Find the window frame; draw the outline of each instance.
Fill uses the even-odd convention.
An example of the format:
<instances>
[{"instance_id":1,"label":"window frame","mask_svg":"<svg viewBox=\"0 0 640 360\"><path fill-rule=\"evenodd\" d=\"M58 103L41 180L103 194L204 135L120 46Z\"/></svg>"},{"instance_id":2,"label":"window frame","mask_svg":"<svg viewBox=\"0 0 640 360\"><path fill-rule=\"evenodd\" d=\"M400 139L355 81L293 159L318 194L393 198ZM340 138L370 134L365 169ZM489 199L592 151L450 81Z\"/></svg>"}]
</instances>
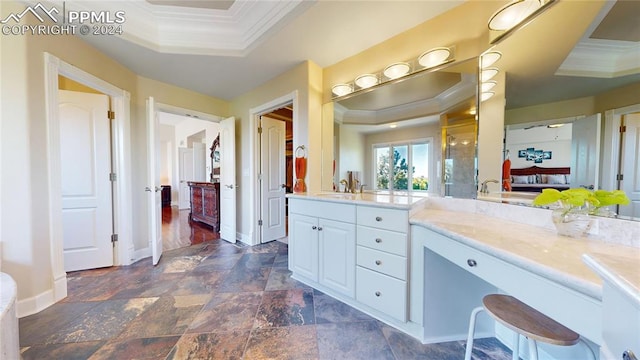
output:
<instances>
[{"instance_id":1,"label":"window frame","mask_svg":"<svg viewBox=\"0 0 640 360\"><path fill-rule=\"evenodd\" d=\"M434 144L433 137L415 139L376 143L371 145L371 162L372 166L371 177L373 186L371 190L380 191L418 193L430 193L434 192L435 188L434 180L436 176L433 160L434 158ZM408 178L408 189L394 189L393 176L393 170L391 167L391 161L387 163L389 176L389 189L377 189L377 176L378 172L376 150L382 148L387 148L389 152L389 160L393 154L393 148L401 146L407 146L407 165L410 170L413 165L413 149L412 145L419 145L425 143L428 147L427 162L427 176L429 185L427 190L414 190L412 185L413 183L413 174L409 171Z\"/></svg>"}]
</instances>

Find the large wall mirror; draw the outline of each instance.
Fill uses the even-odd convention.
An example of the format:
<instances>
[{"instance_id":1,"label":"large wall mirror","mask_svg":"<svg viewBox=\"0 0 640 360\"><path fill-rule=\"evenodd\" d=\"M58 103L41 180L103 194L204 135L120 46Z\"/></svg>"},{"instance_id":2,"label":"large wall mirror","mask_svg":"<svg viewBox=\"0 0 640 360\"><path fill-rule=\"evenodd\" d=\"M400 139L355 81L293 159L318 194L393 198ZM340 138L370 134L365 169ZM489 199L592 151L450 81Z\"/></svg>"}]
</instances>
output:
<instances>
[{"instance_id":1,"label":"large wall mirror","mask_svg":"<svg viewBox=\"0 0 640 360\"><path fill-rule=\"evenodd\" d=\"M433 69L419 71L403 78L337 98L322 111L330 112L334 120L332 129L323 132L323 146L332 147L334 164L325 167L322 172L332 172L327 176L323 176L322 190L344 192L345 180L354 179L368 191L428 193L442 195L472 198L476 195L476 139L477 57L463 61L455 61Z\"/></svg>"},{"instance_id":2,"label":"large wall mirror","mask_svg":"<svg viewBox=\"0 0 640 360\"><path fill-rule=\"evenodd\" d=\"M640 219L640 147L640 61L640 1L581 2L559 1L531 23L515 32L492 49L502 53L502 58L495 64L505 75L504 160L509 157L512 169L513 191L536 193L545 187L565 188L582 186L609 190L622 188L632 200L632 205L620 207L617 212L622 216ZM489 192L501 190L501 184L489 184ZM626 126L626 133L619 132L620 125ZM494 164L499 173L502 162ZM481 111L479 122L491 120L483 119ZM485 144L479 142L480 153ZM557 176L538 176L544 174Z\"/></svg>"}]
</instances>

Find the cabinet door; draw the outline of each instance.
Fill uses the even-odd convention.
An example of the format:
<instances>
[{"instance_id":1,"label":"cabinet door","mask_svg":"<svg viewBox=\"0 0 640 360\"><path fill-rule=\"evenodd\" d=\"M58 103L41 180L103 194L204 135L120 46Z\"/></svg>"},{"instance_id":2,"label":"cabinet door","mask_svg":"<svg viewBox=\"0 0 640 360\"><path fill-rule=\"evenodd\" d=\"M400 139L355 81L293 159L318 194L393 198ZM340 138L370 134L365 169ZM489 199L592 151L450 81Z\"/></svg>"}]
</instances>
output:
<instances>
[{"instance_id":1,"label":"cabinet door","mask_svg":"<svg viewBox=\"0 0 640 360\"><path fill-rule=\"evenodd\" d=\"M193 217L199 217L203 215L203 195L202 188L198 186L191 186L191 212Z\"/></svg>"},{"instance_id":2,"label":"cabinet door","mask_svg":"<svg viewBox=\"0 0 640 360\"><path fill-rule=\"evenodd\" d=\"M294 273L305 277L314 281L318 281L318 222L317 218L298 214L291 214L289 219L290 223L289 244L289 256L290 270Z\"/></svg>"},{"instance_id":3,"label":"cabinet door","mask_svg":"<svg viewBox=\"0 0 640 360\"><path fill-rule=\"evenodd\" d=\"M355 297L355 265L356 257L355 250L356 246L355 229L355 224L346 223L323 219L319 219L318 234L319 234L320 276L319 282L338 292L351 297Z\"/></svg>"}]
</instances>

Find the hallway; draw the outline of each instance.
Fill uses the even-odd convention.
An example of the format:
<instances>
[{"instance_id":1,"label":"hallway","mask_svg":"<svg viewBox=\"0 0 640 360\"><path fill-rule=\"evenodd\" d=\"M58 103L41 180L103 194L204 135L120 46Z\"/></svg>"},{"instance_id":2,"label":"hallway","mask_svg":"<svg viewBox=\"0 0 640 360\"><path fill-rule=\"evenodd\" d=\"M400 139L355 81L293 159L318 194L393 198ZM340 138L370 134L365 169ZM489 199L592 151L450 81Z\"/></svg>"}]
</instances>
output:
<instances>
[{"instance_id":1,"label":"hallway","mask_svg":"<svg viewBox=\"0 0 640 360\"><path fill-rule=\"evenodd\" d=\"M182 211L167 212L174 221L163 224L163 235L167 235L167 246L177 246L188 241L195 244L166 251L157 266L152 267L150 257L128 266L68 273L68 297L40 313L20 319L20 345L24 359L322 359L462 359L464 352L464 341L426 345L324 294L290 278L287 243L275 242L251 247L227 243L197 223L190 226ZM476 341L473 359L510 359L510 353L497 340L491 338Z\"/></svg>"}]
</instances>

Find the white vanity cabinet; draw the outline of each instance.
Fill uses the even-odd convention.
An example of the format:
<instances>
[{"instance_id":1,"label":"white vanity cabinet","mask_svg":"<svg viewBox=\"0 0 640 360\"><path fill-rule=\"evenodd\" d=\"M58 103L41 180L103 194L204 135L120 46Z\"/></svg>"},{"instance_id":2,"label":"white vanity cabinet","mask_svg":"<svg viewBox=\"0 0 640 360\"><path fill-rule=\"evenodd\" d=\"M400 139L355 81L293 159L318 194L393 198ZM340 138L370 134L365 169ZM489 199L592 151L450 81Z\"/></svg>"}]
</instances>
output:
<instances>
[{"instance_id":1,"label":"white vanity cabinet","mask_svg":"<svg viewBox=\"0 0 640 360\"><path fill-rule=\"evenodd\" d=\"M294 275L320 284L343 295L353 298L355 294L355 250L356 244L355 205L297 199L289 199L290 216L289 221L289 266Z\"/></svg>"},{"instance_id":2,"label":"white vanity cabinet","mask_svg":"<svg viewBox=\"0 0 640 360\"><path fill-rule=\"evenodd\" d=\"M357 252L356 285L356 299L360 302L396 319L402 322L407 322L407 297L408 261L407 256L409 223L408 222L408 210L361 206L357 206Z\"/></svg>"}]
</instances>

